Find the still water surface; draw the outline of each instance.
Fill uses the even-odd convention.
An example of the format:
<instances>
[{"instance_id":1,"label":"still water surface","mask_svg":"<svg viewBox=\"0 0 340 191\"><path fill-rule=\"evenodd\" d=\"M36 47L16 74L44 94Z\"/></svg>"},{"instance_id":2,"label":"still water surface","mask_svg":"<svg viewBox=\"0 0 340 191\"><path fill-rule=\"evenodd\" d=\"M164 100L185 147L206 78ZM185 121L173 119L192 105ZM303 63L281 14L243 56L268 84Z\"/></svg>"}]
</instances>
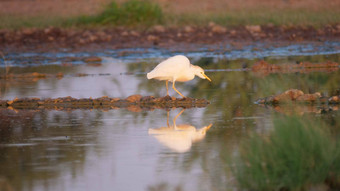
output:
<instances>
[{"instance_id":1,"label":"still water surface","mask_svg":"<svg viewBox=\"0 0 340 191\"><path fill-rule=\"evenodd\" d=\"M266 108L254 104L256 99L278 93L294 88L313 93L318 91L328 95L334 94L339 87L340 77L339 69L326 72L322 71L279 74L258 74L242 68L251 66L259 58L248 58L208 57L197 53L190 60L208 70L207 75L212 79L212 83L197 78L187 83L177 83L176 86L185 96L208 99L211 103L205 108L195 108L183 110L179 108L168 111L160 109L149 111L134 112L126 109L100 110L69 110L65 111L49 110L20 110L0 109L0 186L15 190L229 190L234 190L238 187L229 167L234 164L226 158L238 152L239 144L252 133L267 134L272 128L272 119L274 115L282 114L271 108ZM51 98L70 96L78 98L107 96L124 98L134 94L161 96L166 94L165 83L157 81L148 81L145 76L163 57L161 52L140 60L132 57L125 61L114 56L101 55L102 61L100 65L83 64L75 61L70 64L46 64L12 67L11 72L16 73L30 72L53 73L62 72L66 75L62 79L53 78L28 80L24 79L1 81L1 99L12 99L16 97L28 97ZM331 54L270 56L262 57L271 63L294 63L300 61L319 62L330 61L340 62L339 48L331 49ZM317 108L300 106L297 112L301 115L312 115L318 118L322 117ZM340 126L339 121L333 119L340 115L338 110L329 114L328 120L332 121L330 127ZM86 77L76 77L76 73L94 74ZM177 97L176 93L171 89L170 94ZM290 108L289 113L296 108ZM297 55L293 50L292 55ZM61 56L57 59L65 59Z\"/></svg>"}]
</instances>

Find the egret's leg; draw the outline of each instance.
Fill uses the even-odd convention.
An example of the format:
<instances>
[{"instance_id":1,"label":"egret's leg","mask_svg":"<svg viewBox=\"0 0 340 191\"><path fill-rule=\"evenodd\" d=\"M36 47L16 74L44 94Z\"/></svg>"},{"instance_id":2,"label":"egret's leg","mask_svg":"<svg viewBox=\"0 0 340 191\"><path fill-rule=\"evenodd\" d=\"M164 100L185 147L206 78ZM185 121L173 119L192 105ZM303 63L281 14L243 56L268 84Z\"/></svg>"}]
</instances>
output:
<instances>
[{"instance_id":1,"label":"egret's leg","mask_svg":"<svg viewBox=\"0 0 340 191\"><path fill-rule=\"evenodd\" d=\"M173 85L172 86L174 90L184 98L186 97L178 91L175 87L175 81L173 81Z\"/></svg>"},{"instance_id":2,"label":"egret's leg","mask_svg":"<svg viewBox=\"0 0 340 191\"><path fill-rule=\"evenodd\" d=\"M168 80L166 80L166 86L167 92L167 96L169 96L168 87Z\"/></svg>"},{"instance_id":3,"label":"egret's leg","mask_svg":"<svg viewBox=\"0 0 340 191\"><path fill-rule=\"evenodd\" d=\"M174 129L176 130L176 121L179 116L183 113L185 109L181 109L183 110L177 114L177 115L173 120Z\"/></svg>"},{"instance_id":4,"label":"egret's leg","mask_svg":"<svg viewBox=\"0 0 340 191\"><path fill-rule=\"evenodd\" d=\"M169 120L169 111L167 111L167 126L170 127Z\"/></svg>"}]
</instances>

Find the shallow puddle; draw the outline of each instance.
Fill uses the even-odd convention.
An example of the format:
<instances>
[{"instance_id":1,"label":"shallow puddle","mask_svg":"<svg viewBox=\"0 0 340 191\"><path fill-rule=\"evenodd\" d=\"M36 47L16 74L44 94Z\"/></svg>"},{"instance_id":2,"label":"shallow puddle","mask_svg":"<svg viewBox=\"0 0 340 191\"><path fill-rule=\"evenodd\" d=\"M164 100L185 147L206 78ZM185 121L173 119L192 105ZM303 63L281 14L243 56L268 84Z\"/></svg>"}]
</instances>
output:
<instances>
[{"instance_id":1,"label":"shallow puddle","mask_svg":"<svg viewBox=\"0 0 340 191\"><path fill-rule=\"evenodd\" d=\"M332 44L333 48L325 49L330 52L317 54L311 46L308 50L314 54L305 56L304 51L296 52L296 46L286 47L287 53L283 56L275 53L275 48L268 48L258 57L247 57L248 53L254 54L254 48L247 50L231 58L227 56L213 56L215 52L203 51L189 54L193 63L201 66L207 70L206 74L211 78L212 82L196 78L188 83L176 83L176 88L188 97L208 99L210 103L207 107L183 110L179 108L168 111L161 109L149 111L132 112L126 109L116 109L106 110L96 109L90 110L80 109L60 111L51 109L29 110L0 109L0 183L16 190L234 190L238 187L229 167L235 164L227 158L237 153L241 142L247 140L250 134L258 133L262 135L268 134L273 129L273 118L278 115L292 115L295 111L303 121L308 116L325 122L338 141L340 128L339 111L333 110L324 114L316 107L287 107L277 110L260 106L253 103L259 98L283 92L294 87L308 93L320 92L329 96L339 92L340 70L285 73L255 73L248 69L261 58L270 63L294 63L304 61L319 63L327 61L340 62L339 47ZM90 54L101 58L100 64L86 64L83 57L69 61L65 64L59 61L68 58L62 54L53 58L53 63L43 58L41 63L35 64L35 53L25 60L30 63L26 67L13 63L26 59L21 54L14 59L10 72L18 74L22 73L37 72L53 74L61 72L65 75L61 78L0 79L0 87L1 99L10 99L26 97L53 98L71 96L77 98L95 98L104 96L124 98L134 94L161 96L166 94L165 83L146 79L146 74L161 60L172 53L154 50L155 54L150 54L138 60L138 56L118 57L115 52L108 51L104 54ZM180 97L171 88L170 95ZM77 73L90 74L85 76L76 75Z\"/></svg>"}]
</instances>

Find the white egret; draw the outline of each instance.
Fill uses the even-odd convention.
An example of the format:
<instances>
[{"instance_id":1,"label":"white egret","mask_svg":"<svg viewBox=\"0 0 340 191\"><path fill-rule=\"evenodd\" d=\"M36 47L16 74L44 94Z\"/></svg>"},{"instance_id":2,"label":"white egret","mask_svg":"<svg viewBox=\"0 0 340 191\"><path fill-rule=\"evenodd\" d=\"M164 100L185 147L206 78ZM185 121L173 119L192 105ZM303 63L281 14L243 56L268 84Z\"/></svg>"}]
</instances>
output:
<instances>
[{"instance_id":1,"label":"white egret","mask_svg":"<svg viewBox=\"0 0 340 191\"><path fill-rule=\"evenodd\" d=\"M156 66L151 72L147 73L147 78L150 79L165 80L166 82L167 95L169 95L168 90L168 83L170 80L173 84L172 86L175 91L183 97L186 97L183 94L178 91L175 87L175 82L177 81L182 82L189 81L193 79L194 79L195 75L203 79L211 80L209 77L204 74L204 70L201 67L190 64L190 63L189 59L185 56L181 55L177 55L169 58L168 59L163 61Z\"/></svg>"}]
</instances>

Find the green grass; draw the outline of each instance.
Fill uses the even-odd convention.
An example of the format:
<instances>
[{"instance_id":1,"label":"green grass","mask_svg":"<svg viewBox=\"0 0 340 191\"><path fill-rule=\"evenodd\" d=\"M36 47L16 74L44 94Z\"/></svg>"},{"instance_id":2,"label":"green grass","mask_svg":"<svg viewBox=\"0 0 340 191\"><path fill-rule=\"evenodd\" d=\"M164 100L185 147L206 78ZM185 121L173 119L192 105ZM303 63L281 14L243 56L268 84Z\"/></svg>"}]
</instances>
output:
<instances>
[{"instance_id":1,"label":"green grass","mask_svg":"<svg viewBox=\"0 0 340 191\"><path fill-rule=\"evenodd\" d=\"M110 4L106 6L103 12L97 15L91 16L83 16L70 20L66 23L73 25L119 25L128 26L145 25L147 26L161 23L163 18L163 13L161 8L156 4L149 1L133 0L129 0L120 5L115 2L111 2Z\"/></svg>"},{"instance_id":2,"label":"green grass","mask_svg":"<svg viewBox=\"0 0 340 191\"><path fill-rule=\"evenodd\" d=\"M339 164L340 148L331 137L329 132L323 128L322 124L307 122L302 122L298 117L286 117L274 120L274 131L267 137L262 137L255 135L250 138L249 142L244 143L241 148L240 154L236 159L237 163L236 167L232 169L239 184L242 188L253 190L302 190L311 185L323 183L327 180L336 177L339 179L340 175Z\"/></svg>"}]
</instances>

